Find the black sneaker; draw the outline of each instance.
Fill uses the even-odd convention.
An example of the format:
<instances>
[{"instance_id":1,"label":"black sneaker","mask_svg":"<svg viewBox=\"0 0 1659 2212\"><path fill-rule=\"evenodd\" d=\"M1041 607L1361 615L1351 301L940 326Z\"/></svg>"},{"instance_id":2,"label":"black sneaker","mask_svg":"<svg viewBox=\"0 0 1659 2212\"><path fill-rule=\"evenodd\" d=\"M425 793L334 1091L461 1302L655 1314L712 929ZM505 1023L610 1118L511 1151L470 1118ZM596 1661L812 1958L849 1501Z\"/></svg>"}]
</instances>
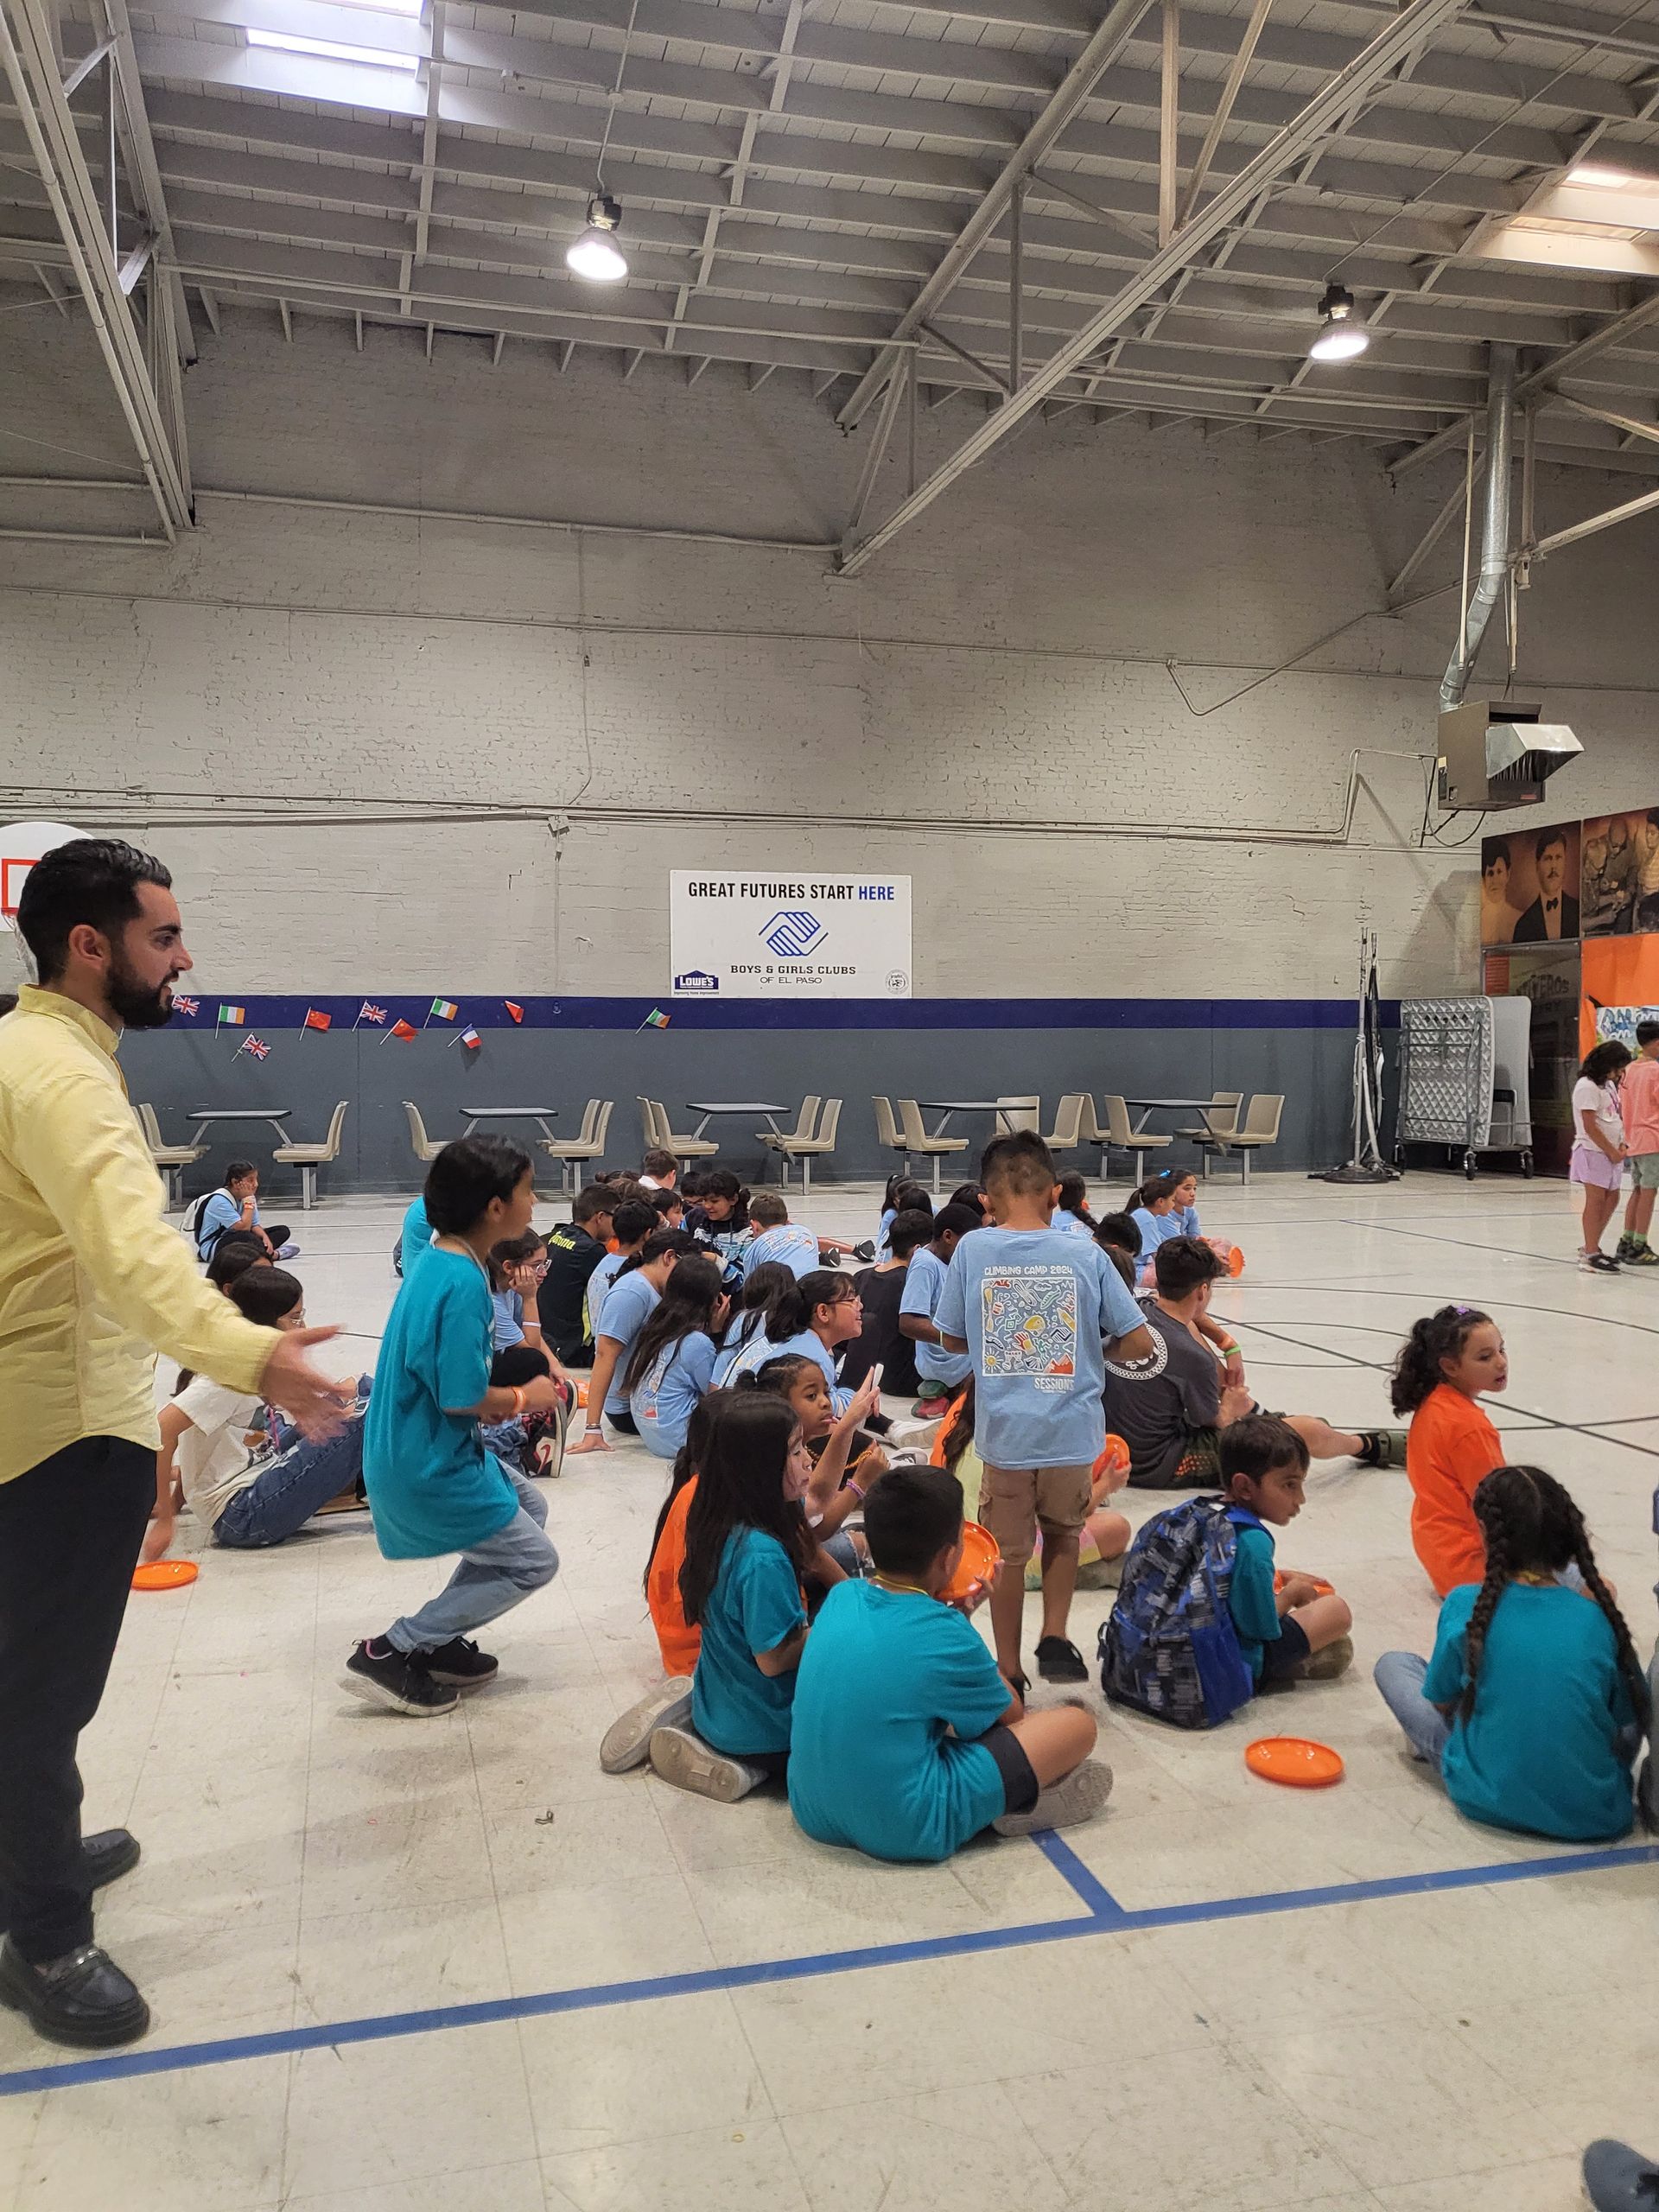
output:
<instances>
[{"instance_id":1,"label":"black sneaker","mask_svg":"<svg viewBox=\"0 0 1659 2212\"><path fill-rule=\"evenodd\" d=\"M1086 1682L1089 1678L1089 1670L1082 1654L1075 1644L1062 1637L1045 1637L1037 1643L1035 1655L1039 1675L1047 1681Z\"/></svg>"},{"instance_id":2,"label":"black sneaker","mask_svg":"<svg viewBox=\"0 0 1659 2212\"><path fill-rule=\"evenodd\" d=\"M875 1257L875 1248L873 1242L867 1239L852 1248L853 1256L867 1265L872 1263Z\"/></svg>"},{"instance_id":3,"label":"black sneaker","mask_svg":"<svg viewBox=\"0 0 1659 2212\"><path fill-rule=\"evenodd\" d=\"M475 1687L493 1679L499 1671L499 1662L494 1656L483 1653L474 1642L456 1637L443 1645L429 1651L416 1651L409 1655L409 1664L438 1684L463 1688Z\"/></svg>"},{"instance_id":4,"label":"black sneaker","mask_svg":"<svg viewBox=\"0 0 1659 2212\"><path fill-rule=\"evenodd\" d=\"M458 1692L451 1686L441 1684L423 1669L414 1666L407 1656L387 1644L378 1653L372 1648L377 1638L358 1643L347 1661L341 1687L364 1700L416 1717L433 1717L453 1710L459 1703Z\"/></svg>"},{"instance_id":5,"label":"black sneaker","mask_svg":"<svg viewBox=\"0 0 1659 2212\"><path fill-rule=\"evenodd\" d=\"M144 2034L149 2024L149 2010L134 1985L99 1946L89 1943L39 1966L24 1959L9 1939L0 1948L0 2003L27 2016L38 2033L54 2042L84 2048L104 2048L130 2042Z\"/></svg>"}]
</instances>

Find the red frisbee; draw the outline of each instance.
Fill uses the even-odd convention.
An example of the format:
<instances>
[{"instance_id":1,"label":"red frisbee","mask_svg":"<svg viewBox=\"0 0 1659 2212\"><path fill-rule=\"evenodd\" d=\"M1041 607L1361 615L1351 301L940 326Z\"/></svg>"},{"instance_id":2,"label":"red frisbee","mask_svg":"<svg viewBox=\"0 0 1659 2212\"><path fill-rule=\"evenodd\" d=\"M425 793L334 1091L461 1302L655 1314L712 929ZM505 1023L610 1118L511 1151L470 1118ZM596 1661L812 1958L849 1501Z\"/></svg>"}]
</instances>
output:
<instances>
[{"instance_id":1,"label":"red frisbee","mask_svg":"<svg viewBox=\"0 0 1659 2212\"><path fill-rule=\"evenodd\" d=\"M1245 1763L1251 1771L1263 1778L1292 1788L1313 1789L1329 1787L1343 1780L1345 1770L1342 1758L1333 1750L1311 1740L1294 1737L1276 1737L1255 1740L1245 1749Z\"/></svg>"},{"instance_id":2,"label":"red frisbee","mask_svg":"<svg viewBox=\"0 0 1659 2212\"><path fill-rule=\"evenodd\" d=\"M199 1573L197 1562L186 1559L140 1563L134 1571L130 1587L136 1591L164 1591L185 1587L196 1580Z\"/></svg>"}]
</instances>

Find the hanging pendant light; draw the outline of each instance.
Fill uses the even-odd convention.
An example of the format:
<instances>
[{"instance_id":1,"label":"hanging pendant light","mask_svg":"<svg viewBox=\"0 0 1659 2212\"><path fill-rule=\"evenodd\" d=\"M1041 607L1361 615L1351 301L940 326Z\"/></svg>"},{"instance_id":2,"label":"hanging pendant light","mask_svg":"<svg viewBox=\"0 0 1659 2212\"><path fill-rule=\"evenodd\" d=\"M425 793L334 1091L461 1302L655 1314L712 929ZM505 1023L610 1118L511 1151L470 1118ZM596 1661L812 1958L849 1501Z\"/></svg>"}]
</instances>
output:
<instances>
[{"instance_id":1,"label":"hanging pendant light","mask_svg":"<svg viewBox=\"0 0 1659 2212\"><path fill-rule=\"evenodd\" d=\"M1356 318L1356 303L1351 291L1334 283L1328 285L1319 304L1322 327L1308 348L1310 359L1324 362L1344 362L1357 358L1369 347L1371 337L1363 323Z\"/></svg>"},{"instance_id":2,"label":"hanging pendant light","mask_svg":"<svg viewBox=\"0 0 1659 2212\"><path fill-rule=\"evenodd\" d=\"M566 264L574 274L589 282L610 283L626 279L630 267L615 238L622 213L619 200L600 190L588 200L588 226L566 249Z\"/></svg>"}]
</instances>

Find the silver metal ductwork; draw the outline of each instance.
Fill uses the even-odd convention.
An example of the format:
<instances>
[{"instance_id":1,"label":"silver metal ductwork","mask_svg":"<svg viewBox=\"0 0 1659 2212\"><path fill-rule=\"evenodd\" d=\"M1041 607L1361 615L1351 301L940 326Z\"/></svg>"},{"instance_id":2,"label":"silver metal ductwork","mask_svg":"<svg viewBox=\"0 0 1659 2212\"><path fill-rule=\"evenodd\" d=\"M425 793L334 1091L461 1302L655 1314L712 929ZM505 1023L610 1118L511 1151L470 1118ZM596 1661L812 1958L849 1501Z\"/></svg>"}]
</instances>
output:
<instances>
[{"instance_id":1,"label":"silver metal ductwork","mask_svg":"<svg viewBox=\"0 0 1659 2212\"><path fill-rule=\"evenodd\" d=\"M1512 346L1494 344L1490 349L1484 529L1478 575L1464 614L1460 637L1442 680L1440 696L1443 713L1460 708L1491 619L1504 592L1509 571L1516 351Z\"/></svg>"}]
</instances>

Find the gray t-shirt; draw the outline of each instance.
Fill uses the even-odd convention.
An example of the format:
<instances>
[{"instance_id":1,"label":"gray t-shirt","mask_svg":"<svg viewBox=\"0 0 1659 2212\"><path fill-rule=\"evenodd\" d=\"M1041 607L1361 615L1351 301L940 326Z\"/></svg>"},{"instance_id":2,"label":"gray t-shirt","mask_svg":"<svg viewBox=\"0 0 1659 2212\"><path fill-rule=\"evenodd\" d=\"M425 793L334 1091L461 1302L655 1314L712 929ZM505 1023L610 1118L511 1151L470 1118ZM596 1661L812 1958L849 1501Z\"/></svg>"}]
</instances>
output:
<instances>
[{"instance_id":1,"label":"gray t-shirt","mask_svg":"<svg viewBox=\"0 0 1659 2212\"><path fill-rule=\"evenodd\" d=\"M1123 1437L1131 1454L1130 1485L1156 1488L1176 1487L1176 1471L1197 1431L1214 1431L1218 1424L1223 1380L1221 1367L1211 1349L1147 1299L1141 1302L1143 1318L1156 1343L1154 1357L1135 1366L1106 1361L1103 1397L1107 1428Z\"/></svg>"}]
</instances>

